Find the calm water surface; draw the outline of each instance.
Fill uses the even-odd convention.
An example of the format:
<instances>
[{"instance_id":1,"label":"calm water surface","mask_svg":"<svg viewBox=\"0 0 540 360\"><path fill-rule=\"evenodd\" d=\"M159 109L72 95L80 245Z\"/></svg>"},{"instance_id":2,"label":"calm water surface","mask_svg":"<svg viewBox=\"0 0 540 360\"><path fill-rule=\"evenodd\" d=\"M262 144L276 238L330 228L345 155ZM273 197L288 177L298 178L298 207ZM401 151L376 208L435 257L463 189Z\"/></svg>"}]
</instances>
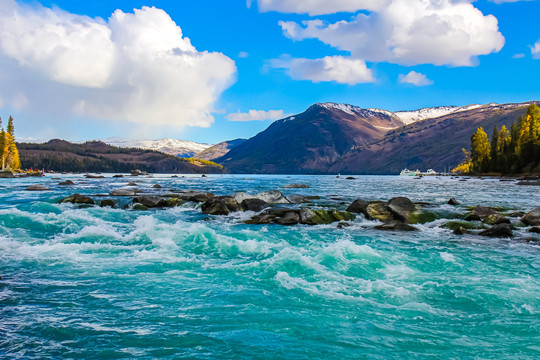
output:
<instances>
[{"instance_id":1,"label":"calm water surface","mask_svg":"<svg viewBox=\"0 0 540 360\"><path fill-rule=\"evenodd\" d=\"M207 218L195 203L187 203L179 208L141 212L128 210L58 204L58 200L75 192L93 196L126 186L128 181L141 181L138 188L150 191L198 189L225 195L240 191L254 192L277 189L289 183L309 183L310 189L282 189L283 193L322 196L313 206L344 208L355 199L386 200L398 195L435 204L437 209L452 216L464 213L465 207L480 204L527 211L540 206L538 187L518 186L511 182L472 179L463 183L451 178L359 177L355 180L323 176L221 176L173 178L163 175L152 178L94 179L62 175L61 180L72 179L77 185L63 188L55 178L0 180L0 358L63 358L86 359L149 358L238 359L458 359L540 359L540 244L522 240L532 236L519 229L515 240L482 238L474 235L457 236L440 227L444 219L420 226L420 233L385 233L372 229L378 223L358 217L349 228L337 229L335 225L313 226L245 225L240 222L251 214L246 213ZM44 192L24 191L29 184L43 184L52 190ZM453 196L464 205L460 209L444 204ZM163 190L150 190L155 183L163 186Z\"/></svg>"}]
</instances>

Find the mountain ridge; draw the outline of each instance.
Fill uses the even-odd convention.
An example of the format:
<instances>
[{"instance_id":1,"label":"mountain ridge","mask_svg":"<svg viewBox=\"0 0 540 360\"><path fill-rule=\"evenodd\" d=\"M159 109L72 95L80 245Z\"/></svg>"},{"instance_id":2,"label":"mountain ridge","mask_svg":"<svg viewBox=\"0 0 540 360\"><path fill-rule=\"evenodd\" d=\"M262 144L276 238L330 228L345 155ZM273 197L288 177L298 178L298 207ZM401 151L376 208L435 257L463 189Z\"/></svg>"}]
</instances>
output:
<instances>
[{"instance_id":1,"label":"mountain ridge","mask_svg":"<svg viewBox=\"0 0 540 360\"><path fill-rule=\"evenodd\" d=\"M379 109L365 109L348 104L326 103L315 103L302 113L275 121L269 127L230 151L216 161L227 167L229 171L240 173L327 174L331 173L384 174L398 173L403 167L436 168L440 171L458 164L462 159L461 148L469 146L470 137L477 127L484 126L489 134L497 126L508 125L524 112L527 106L536 102L531 101L522 103L470 105L460 107L452 106L419 109L414 111L393 112ZM430 145L422 147L422 142Z\"/></svg>"}]
</instances>

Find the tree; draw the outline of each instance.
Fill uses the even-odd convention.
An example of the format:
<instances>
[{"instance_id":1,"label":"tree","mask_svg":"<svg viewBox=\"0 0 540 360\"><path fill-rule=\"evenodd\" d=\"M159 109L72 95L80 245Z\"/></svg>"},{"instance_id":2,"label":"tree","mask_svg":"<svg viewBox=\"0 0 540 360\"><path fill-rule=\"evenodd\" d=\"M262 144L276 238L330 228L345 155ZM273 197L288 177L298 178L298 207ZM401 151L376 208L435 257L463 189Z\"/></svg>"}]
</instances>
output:
<instances>
[{"instance_id":1,"label":"tree","mask_svg":"<svg viewBox=\"0 0 540 360\"><path fill-rule=\"evenodd\" d=\"M480 127L475 134L474 133L471 139L471 148L472 170L476 172L483 172L489 170L490 152L491 152L489 140L487 135L482 127Z\"/></svg>"},{"instance_id":2,"label":"tree","mask_svg":"<svg viewBox=\"0 0 540 360\"><path fill-rule=\"evenodd\" d=\"M492 170L496 170L499 166L499 154L498 150L499 140L498 141L499 136L499 132L497 128L497 126L495 126L493 130L490 146L490 154L491 160L490 169Z\"/></svg>"},{"instance_id":3,"label":"tree","mask_svg":"<svg viewBox=\"0 0 540 360\"><path fill-rule=\"evenodd\" d=\"M1 168L3 171L5 167L6 149L6 134L2 125L2 121L0 117L0 160Z\"/></svg>"},{"instance_id":4,"label":"tree","mask_svg":"<svg viewBox=\"0 0 540 360\"><path fill-rule=\"evenodd\" d=\"M3 135L0 141L0 145L3 145L2 164L3 169L7 166L12 170L16 170L20 169L21 165L18 150L16 146L15 140L14 129L14 122L12 116L10 116L8 122L7 130L5 133L2 128L1 134Z\"/></svg>"},{"instance_id":5,"label":"tree","mask_svg":"<svg viewBox=\"0 0 540 360\"><path fill-rule=\"evenodd\" d=\"M470 154L464 147L462 150L464 154L465 160L450 172L454 173L463 174L470 173L472 170L472 162Z\"/></svg>"}]
</instances>

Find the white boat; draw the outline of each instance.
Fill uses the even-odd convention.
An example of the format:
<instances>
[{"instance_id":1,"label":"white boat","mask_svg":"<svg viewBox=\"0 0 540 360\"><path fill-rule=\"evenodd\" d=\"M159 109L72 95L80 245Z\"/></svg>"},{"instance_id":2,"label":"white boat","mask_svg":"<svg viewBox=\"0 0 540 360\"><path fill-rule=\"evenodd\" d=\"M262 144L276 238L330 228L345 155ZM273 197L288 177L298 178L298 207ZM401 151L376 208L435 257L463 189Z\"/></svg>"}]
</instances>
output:
<instances>
[{"instance_id":1,"label":"white boat","mask_svg":"<svg viewBox=\"0 0 540 360\"><path fill-rule=\"evenodd\" d=\"M435 176L440 175L437 172L432 169L428 169L427 172L423 173L422 174L422 175L427 176Z\"/></svg>"},{"instance_id":2,"label":"white boat","mask_svg":"<svg viewBox=\"0 0 540 360\"><path fill-rule=\"evenodd\" d=\"M405 169L401 171L400 176L417 176L421 175L421 172L419 170L413 171L410 170L406 168Z\"/></svg>"}]
</instances>

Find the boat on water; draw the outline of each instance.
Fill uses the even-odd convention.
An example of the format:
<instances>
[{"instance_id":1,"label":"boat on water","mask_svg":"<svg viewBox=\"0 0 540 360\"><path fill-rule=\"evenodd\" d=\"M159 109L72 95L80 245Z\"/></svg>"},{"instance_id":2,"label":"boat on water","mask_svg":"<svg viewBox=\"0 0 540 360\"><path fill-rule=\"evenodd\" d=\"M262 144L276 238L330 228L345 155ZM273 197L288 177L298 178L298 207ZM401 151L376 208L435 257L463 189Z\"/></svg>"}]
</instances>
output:
<instances>
[{"instance_id":1,"label":"boat on water","mask_svg":"<svg viewBox=\"0 0 540 360\"><path fill-rule=\"evenodd\" d=\"M400 176L417 176L421 175L421 172L419 170L413 171L410 170L406 168L401 171Z\"/></svg>"},{"instance_id":2,"label":"boat on water","mask_svg":"<svg viewBox=\"0 0 540 360\"><path fill-rule=\"evenodd\" d=\"M426 172L422 172L418 170L414 171L412 171L406 168L401 171L400 176L414 176L418 177L427 176L434 176L441 175L432 169L428 169Z\"/></svg>"}]
</instances>

